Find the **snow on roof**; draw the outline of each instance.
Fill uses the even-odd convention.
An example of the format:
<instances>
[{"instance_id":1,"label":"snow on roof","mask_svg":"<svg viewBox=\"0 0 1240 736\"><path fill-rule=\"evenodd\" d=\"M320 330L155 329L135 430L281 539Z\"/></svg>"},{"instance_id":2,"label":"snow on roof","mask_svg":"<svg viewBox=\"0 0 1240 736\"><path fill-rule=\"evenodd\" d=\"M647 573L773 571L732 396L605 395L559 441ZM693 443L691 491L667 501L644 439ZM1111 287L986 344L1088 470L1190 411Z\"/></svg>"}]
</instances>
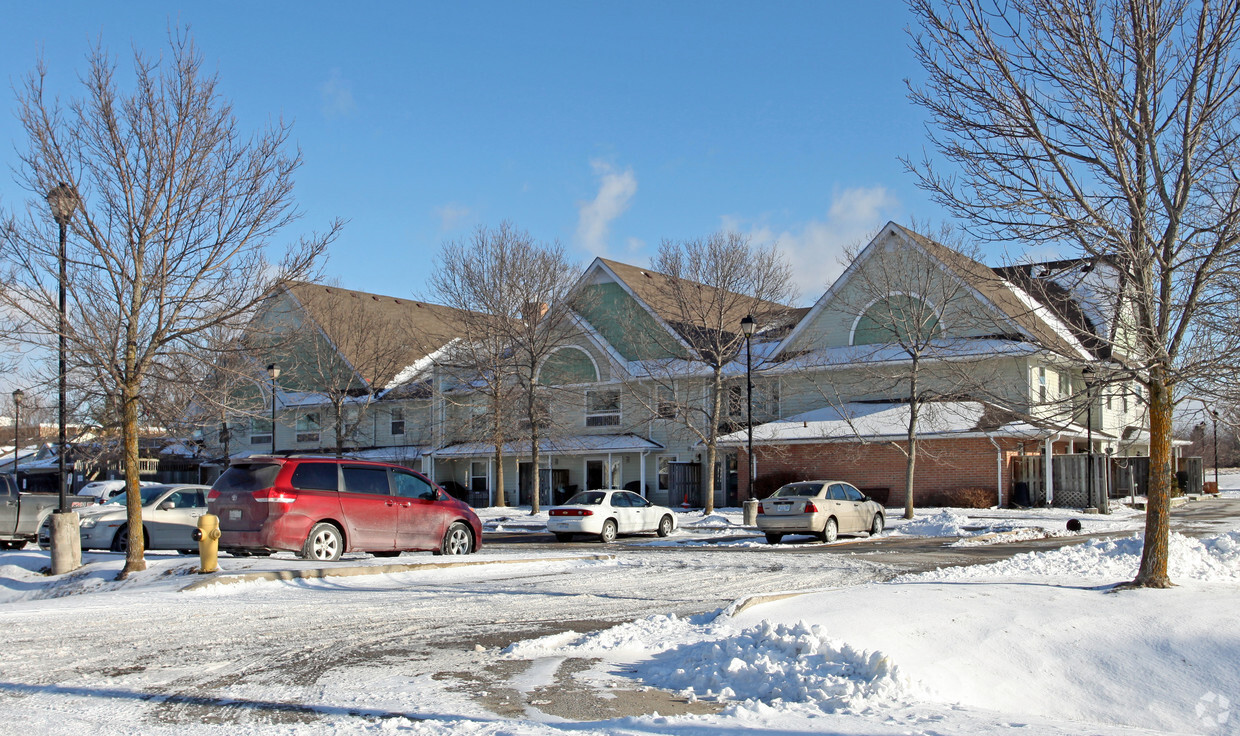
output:
<instances>
[{"instance_id":1,"label":"snow on roof","mask_svg":"<svg viewBox=\"0 0 1240 736\"><path fill-rule=\"evenodd\" d=\"M865 440L891 440L906 437L911 405L903 402L865 403L856 402L837 407L825 407L753 427L754 441L769 444ZM1040 427L980 402L959 401L955 402L929 402L922 405L919 415L917 436L922 439L947 436L976 435L1034 438L1061 431L1066 436L1085 435L1086 429L1075 424L1062 429ZM747 441L747 431L742 430L718 437L718 445L743 446ZM1095 437L1105 439L1111 436L1095 430Z\"/></svg>"},{"instance_id":2,"label":"snow on roof","mask_svg":"<svg viewBox=\"0 0 1240 736\"><path fill-rule=\"evenodd\" d=\"M384 391L388 391L418 378L424 371L430 367L461 339L455 338L446 344L402 369L384 386Z\"/></svg>"},{"instance_id":3,"label":"snow on roof","mask_svg":"<svg viewBox=\"0 0 1240 736\"><path fill-rule=\"evenodd\" d=\"M346 453L351 458L383 462L404 462L420 458L428 448L421 446L393 446L354 451L350 451Z\"/></svg>"},{"instance_id":4,"label":"snow on roof","mask_svg":"<svg viewBox=\"0 0 1240 736\"><path fill-rule=\"evenodd\" d=\"M603 452L627 452L663 449L663 445L632 434L618 435L580 435L551 438L541 438L539 444L540 452L550 455L570 455ZM434 451L433 455L439 458L488 456L494 454L494 444L480 442L470 442L451 445ZM530 455L530 443L526 442L509 442L504 445L504 452L510 456Z\"/></svg>"}]
</instances>

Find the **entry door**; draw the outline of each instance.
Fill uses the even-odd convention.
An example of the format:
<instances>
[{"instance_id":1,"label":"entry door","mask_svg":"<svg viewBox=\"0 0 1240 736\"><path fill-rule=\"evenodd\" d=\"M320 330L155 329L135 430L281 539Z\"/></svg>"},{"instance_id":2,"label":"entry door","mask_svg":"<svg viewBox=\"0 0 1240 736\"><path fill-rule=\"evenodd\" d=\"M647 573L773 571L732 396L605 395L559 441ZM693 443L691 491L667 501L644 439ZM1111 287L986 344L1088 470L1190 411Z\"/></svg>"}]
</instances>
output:
<instances>
[{"instance_id":1,"label":"entry door","mask_svg":"<svg viewBox=\"0 0 1240 736\"><path fill-rule=\"evenodd\" d=\"M370 551L394 550L399 517L396 500L391 493L386 469L381 467L346 466L342 468L342 485L339 496L346 523L350 528L347 542L348 548Z\"/></svg>"},{"instance_id":2,"label":"entry door","mask_svg":"<svg viewBox=\"0 0 1240 736\"><path fill-rule=\"evenodd\" d=\"M608 486L604 485L605 479L605 461L601 460L586 460L586 486L584 490L598 490L607 488Z\"/></svg>"}]
</instances>

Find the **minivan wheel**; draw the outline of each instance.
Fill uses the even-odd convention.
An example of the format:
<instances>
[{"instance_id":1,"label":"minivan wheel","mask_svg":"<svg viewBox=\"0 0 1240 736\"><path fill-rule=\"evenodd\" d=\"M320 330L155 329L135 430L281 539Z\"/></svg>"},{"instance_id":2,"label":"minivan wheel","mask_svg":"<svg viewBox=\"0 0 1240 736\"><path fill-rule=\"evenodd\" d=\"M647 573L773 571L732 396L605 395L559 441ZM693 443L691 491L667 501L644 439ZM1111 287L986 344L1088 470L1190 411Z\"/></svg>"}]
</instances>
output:
<instances>
[{"instance_id":1,"label":"minivan wheel","mask_svg":"<svg viewBox=\"0 0 1240 736\"><path fill-rule=\"evenodd\" d=\"M460 522L454 522L446 532L441 545L440 553L444 555L461 555L470 553L472 549L472 537L466 526Z\"/></svg>"},{"instance_id":2,"label":"minivan wheel","mask_svg":"<svg viewBox=\"0 0 1240 736\"><path fill-rule=\"evenodd\" d=\"M829 518L826 522L823 530L819 536L822 542L831 543L836 541L838 537L838 526L837 521L833 518Z\"/></svg>"},{"instance_id":3,"label":"minivan wheel","mask_svg":"<svg viewBox=\"0 0 1240 736\"><path fill-rule=\"evenodd\" d=\"M657 530L657 535L660 537L666 537L670 535L673 527L673 518L669 515L665 515L660 521Z\"/></svg>"},{"instance_id":4,"label":"minivan wheel","mask_svg":"<svg viewBox=\"0 0 1240 736\"><path fill-rule=\"evenodd\" d=\"M301 557L318 561L334 561L339 559L343 550L343 539L339 530L332 524L320 522L313 526L303 547Z\"/></svg>"}]
</instances>

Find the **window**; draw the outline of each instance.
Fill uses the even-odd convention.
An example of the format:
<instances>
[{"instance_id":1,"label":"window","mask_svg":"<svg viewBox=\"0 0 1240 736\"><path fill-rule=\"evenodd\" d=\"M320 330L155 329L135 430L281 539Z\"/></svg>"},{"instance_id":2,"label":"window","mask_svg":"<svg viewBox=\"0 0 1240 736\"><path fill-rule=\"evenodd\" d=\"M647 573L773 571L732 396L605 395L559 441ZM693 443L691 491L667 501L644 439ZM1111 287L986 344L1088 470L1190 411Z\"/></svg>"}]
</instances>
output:
<instances>
[{"instance_id":1,"label":"window","mask_svg":"<svg viewBox=\"0 0 1240 736\"><path fill-rule=\"evenodd\" d=\"M299 490L321 490L336 491L338 487L338 475L336 463L311 463L303 462L297 466L291 479L292 487Z\"/></svg>"},{"instance_id":2,"label":"window","mask_svg":"<svg viewBox=\"0 0 1240 736\"><path fill-rule=\"evenodd\" d=\"M261 419L256 417L250 419L250 444L271 444L272 440L272 424L270 419Z\"/></svg>"},{"instance_id":3,"label":"window","mask_svg":"<svg viewBox=\"0 0 1240 736\"><path fill-rule=\"evenodd\" d=\"M436 492L429 482L411 473L399 471L393 471L393 477L396 495L408 498L416 498L424 500L435 500Z\"/></svg>"},{"instance_id":4,"label":"window","mask_svg":"<svg viewBox=\"0 0 1240 736\"><path fill-rule=\"evenodd\" d=\"M746 397L746 388L744 385L734 384L727 387L726 410L728 416L742 422L746 415L747 406Z\"/></svg>"},{"instance_id":5,"label":"window","mask_svg":"<svg viewBox=\"0 0 1240 736\"><path fill-rule=\"evenodd\" d=\"M843 485L843 489L847 500L856 502L860 502L864 500L864 495L855 488L849 485Z\"/></svg>"},{"instance_id":6,"label":"window","mask_svg":"<svg viewBox=\"0 0 1240 736\"><path fill-rule=\"evenodd\" d=\"M319 442L320 421L318 412L309 412L299 415L296 421L296 442Z\"/></svg>"},{"instance_id":7,"label":"window","mask_svg":"<svg viewBox=\"0 0 1240 736\"><path fill-rule=\"evenodd\" d=\"M669 485L670 475L669 464L677 460L677 455L661 455L656 458L657 468L657 482L659 490L669 490Z\"/></svg>"},{"instance_id":8,"label":"window","mask_svg":"<svg viewBox=\"0 0 1240 736\"><path fill-rule=\"evenodd\" d=\"M1113 399L1112 395L1108 393L1106 396L1105 404L1106 410L1113 410Z\"/></svg>"},{"instance_id":9,"label":"window","mask_svg":"<svg viewBox=\"0 0 1240 736\"><path fill-rule=\"evenodd\" d=\"M830 500L842 501L847 500L846 497L845 491L842 485L838 484L834 484L830 486L829 495Z\"/></svg>"},{"instance_id":10,"label":"window","mask_svg":"<svg viewBox=\"0 0 1240 736\"><path fill-rule=\"evenodd\" d=\"M1038 367L1038 380L1040 401L1044 403L1047 401L1047 373L1045 367Z\"/></svg>"},{"instance_id":11,"label":"window","mask_svg":"<svg viewBox=\"0 0 1240 736\"><path fill-rule=\"evenodd\" d=\"M595 390L586 392L586 427L619 426L621 422L620 403L620 392L616 390Z\"/></svg>"},{"instance_id":12,"label":"window","mask_svg":"<svg viewBox=\"0 0 1240 736\"><path fill-rule=\"evenodd\" d=\"M405 435L405 418L403 408L399 407L393 407L390 411L390 433L393 435Z\"/></svg>"},{"instance_id":13,"label":"window","mask_svg":"<svg viewBox=\"0 0 1240 736\"><path fill-rule=\"evenodd\" d=\"M857 345L884 344L916 345L924 344L938 337L941 331L938 315L930 304L912 295L901 294L881 299L873 304L858 319L853 329L852 344Z\"/></svg>"},{"instance_id":14,"label":"window","mask_svg":"<svg viewBox=\"0 0 1240 736\"><path fill-rule=\"evenodd\" d=\"M548 401L542 397L535 397L534 408L534 415L540 427L550 425L550 407ZM530 420L529 413L529 409L524 400L522 400L516 409L521 415L518 421L520 428L524 430L529 430L533 426Z\"/></svg>"},{"instance_id":15,"label":"window","mask_svg":"<svg viewBox=\"0 0 1240 736\"><path fill-rule=\"evenodd\" d=\"M760 381L755 381L754 385L753 406L753 415L755 424L780 418L780 382L776 377Z\"/></svg>"},{"instance_id":16,"label":"window","mask_svg":"<svg viewBox=\"0 0 1240 736\"><path fill-rule=\"evenodd\" d=\"M666 386L659 386L657 389L657 413L658 417L666 419L672 419L676 417L678 413L678 407L675 395L674 387Z\"/></svg>"},{"instance_id":17,"label":"window","mask_svg":"<svg viewBox=\"0 0 1240 736\"><path fill-rule=\"evenodd\" d=\"M390 493L388 483L387 470L383 468L361 467L352 467L344 466L342 470L345 492L386 495Z\"/></svg>"},{"instance_id":18,"label":"window","mask_svg":"<svg viewBox=\"0 0 1240 736\"><path fill-rule=\"evenodd\" d=\"M1058 387L1060 396L1071 396L1071 387L1068 375L1062 372L1058 374Z\"/></svg>"}]
</instances>

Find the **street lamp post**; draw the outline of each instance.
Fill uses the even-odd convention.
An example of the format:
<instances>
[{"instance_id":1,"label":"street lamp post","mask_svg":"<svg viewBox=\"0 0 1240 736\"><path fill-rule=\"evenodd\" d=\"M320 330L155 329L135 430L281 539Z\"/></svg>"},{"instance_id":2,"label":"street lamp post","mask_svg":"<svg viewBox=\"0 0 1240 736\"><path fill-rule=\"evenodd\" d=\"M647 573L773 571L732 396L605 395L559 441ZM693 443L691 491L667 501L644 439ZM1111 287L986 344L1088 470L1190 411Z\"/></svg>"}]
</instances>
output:
<instances>
[{"instance_id":1,"label":"street lamp post","mask_svg":"<svg viewBox=\"0 0 1240 736\"><path fill-rule=\"evenodd\" d=\"M755 497L754 483L756 474L756 460L753 451L752 398L752 338L755 328L755 323L751 315L746 315L741 321L741 330L745 336L746 346L747 405L747 451L749 462L748 477L749 495L751 499Z\"/></svg>"},{"instance_id":2,"label":"street lamp post","mask_svg":"<svg viewBox=\"0 0 1240 736\"><path fill-rule=\"evenodd\" d=\"M67 264L66 249L67 227L79 203L79 198L73 187L62 181L45 195L53 217L59 228L58 383L58 450L59 506L52 518L52 574L61 574L80 567L80 535L77 515L70 512L67 499L66 453L67 449L66 423L66 304Z\"/></svg>"},{"instance_id":3,"label":"street lamp post","mask_svg":"<svg viewBox=\"0 0 1240 736\"><path fill-rule=\"evenodd\" d=\"M12 392L12 398L14 405L14 430L15 438L14 449L13 472L14 480L20 491L20 483L18 480L18 474L20 442L20 410L24 397L24 391L21 389L17 389Z\"/></svg>"},{"instance_id":4,"label":"street lamp post","mask_svg":"<svg viewBox=\"0 0 1240 736\"><path fill-rule=\"evenodd\" d=\"M277 381L281 373L280 368L274 363L267 365L267 371L271 379L271 436L272 454L276 454L276 395L278 386Z\"/></svg>"}]
</instances>

